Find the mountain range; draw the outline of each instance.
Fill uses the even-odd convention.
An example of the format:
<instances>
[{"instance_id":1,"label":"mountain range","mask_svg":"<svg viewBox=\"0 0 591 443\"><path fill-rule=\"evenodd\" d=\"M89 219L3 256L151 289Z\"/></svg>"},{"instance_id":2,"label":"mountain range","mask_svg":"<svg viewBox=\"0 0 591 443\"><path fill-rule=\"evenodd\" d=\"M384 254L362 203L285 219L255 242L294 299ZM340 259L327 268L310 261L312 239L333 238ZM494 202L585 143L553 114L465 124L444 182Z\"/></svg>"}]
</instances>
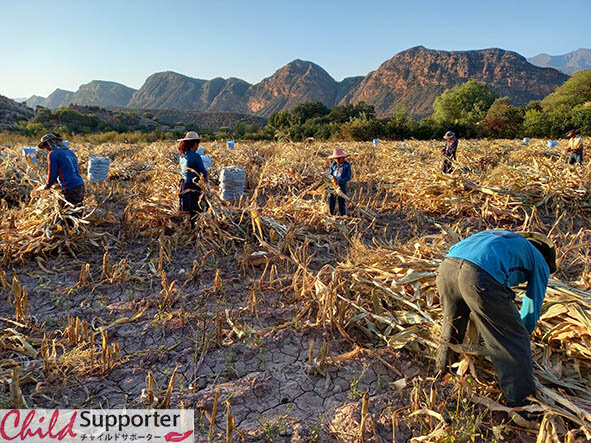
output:
<instances>
[{"instance_id":1,"label":"mountain range","mask_svg":"<svg viewBox=\"0 0 591 443\"><path fill-rule=\"evenodd\" d=\"M591 49L580 48L580 49L561 55L553 56L543 53L527 59L529 62L537 66L544 67L552 67L557 69L566 74L570 75L583 70L591 69Z\"/></svg>"},{"instance_id":2,"label":"mountain range","mask_svg":"<svg viewBox=\"0 0 591 443\"><path fill-rule=\"evenodd\" d=\"M231 112L268 118L274 112L289 109L298 104L318 100L328 107L365 102L374 106L379 117L389 116L399 105L405 105L409 111L421 118L431 114L434 99L447 89L472 79L484 82L501 96L507 96L513 104L520 105L535 99L541 99L567 80L568 76L553 68L533 66L525 57L513 52L495 48L469 51L440 51L418 46L399 53L365 76L351 77L338 82L320 66L309 61L295 60L282 67L270 76L255 84L236 78L204 80L169 71L151 74L138 91L115 82L95 81L83 85L75 92L57 89L47 98L32 96L26 103L32 107L39 105L56 108L70 103L108 107L124 107L132 109L162 109L208 112Z\"/></svg>"},{"instance_id":3,"label":"mountain range","mask_svg":"<svg viewBox=\"0 0 591 443\"><path fill-rule=\"evenodd\" d=\"M4 96L0 95L0 130L6 129L19 120L27 120L34 116L33 110L28 107L23 103L19 103Z\"/></svg>"},{"instance_id":4,"label":"mountain range","mask_svg":"<svg viewBox=\"0 0 591 443\"><path fill-rule=\"evenodd\" d=\"M84 105L89 106L114 107L127 106L136 90L128 87L119 83L108 81L95 80L85 84L81 85L76 92L57 89L46 98L34 95L26 101L27 105L33 109L37 106L43 106L51 109L55 109L70 104Z\"/></svg>"}]
</instances>

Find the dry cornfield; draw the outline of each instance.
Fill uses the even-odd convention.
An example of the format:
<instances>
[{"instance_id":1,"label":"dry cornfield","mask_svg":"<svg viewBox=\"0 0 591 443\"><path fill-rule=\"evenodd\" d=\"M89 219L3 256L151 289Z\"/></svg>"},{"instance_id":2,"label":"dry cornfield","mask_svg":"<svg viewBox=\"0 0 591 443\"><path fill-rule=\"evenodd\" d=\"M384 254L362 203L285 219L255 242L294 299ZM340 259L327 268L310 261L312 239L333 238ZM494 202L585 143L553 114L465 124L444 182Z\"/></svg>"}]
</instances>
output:
<instances>
[{"instance_id":1,"label":"dry cornfield","mask_svg":"<svg viewBox=\"0 0 591 443\"><path fill-rule=\"evenodd\" d=\"M111 157L109 178L103 185L88 185L83 218L75 218L57 191L41 193L33 189L44 180L43 159L38 169L23 159L21 145L2 148L0 159L0 288L5 301L0 311L0 407L167 407L195 409L198 441L588 441L591 437L591 262L588 251L591 239L591 174L587 168L568 167L564 153L536 139L527 145L511 140L460 140L458 163L452 176L439 174L441 142L403 142L314 144L238 143L233 151L218 143L204 143L213 165L207 193L210 205L191 233L187 219L177 211L178 159L174 143L156 143L145 146L72 144L85 173L89 154ZM558 272L552 276L538 326L531 337L538 389L537 404L529 408L543 413L541 423L528 423L503 406L493 367L472 328L454 374L437 378L433 364L441 315L435 283L436 270L449 247L469 234L493 227L534 230L549 234L558 247ZM327 217L327 156L337 144L351 154L352 172L347 217ZM220 201L216 192L219 166L242 165L247 172L246 195L233 205Z\"/></svg>"}]
</instances>

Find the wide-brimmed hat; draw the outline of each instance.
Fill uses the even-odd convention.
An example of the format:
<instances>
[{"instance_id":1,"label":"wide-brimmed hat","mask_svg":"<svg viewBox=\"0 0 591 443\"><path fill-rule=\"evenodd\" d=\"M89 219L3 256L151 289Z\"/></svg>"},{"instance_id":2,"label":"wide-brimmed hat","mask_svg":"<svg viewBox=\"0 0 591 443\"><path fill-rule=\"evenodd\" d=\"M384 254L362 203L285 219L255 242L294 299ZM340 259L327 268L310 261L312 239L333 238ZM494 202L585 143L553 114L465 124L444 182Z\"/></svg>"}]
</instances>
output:
<instances>
[{"instance_id":1,"label":"wide-brimmed hat","mask_svg":"<svg viewBox=\"0 0 591 443\"><path fill-rule=\"evenodd\" d=\"M575 136L579 134L579 131L575 129L573 129L569 131L566 135L566 136L570 138L571 137Z\"/></svg>"},{"instance_id":2,"label":"wide-brimmed hat","mask_svg":"<svg viewBox=\"0 0 591 443\"><path fill-rule=\"evenodd\" d=\"M455 133L451 131L447 131L443 137L445 139L453 138L455 137Z\"/></svg>"},{"instance_id":3,"label":"wide-brimmed hat","mask_svg":"<svg viewBox=\"0 0 591 443\"><path fill-rule=\"evenodd\" d=\"M522 231L517 233L525 238L537 248L541 252L549 267L550 273L554 273L557 269L556 260L556 248L554 244L551 239L544 235L540 233L534 232Z\"/></svg>"},{"instance_id":4,"label":"wide-brimmed hat","mask_svg":"<svg viewBox=\"0 0 591 443\"><path fill-rule=\"evenodd\" d=\"M345 158L349 156L349 154L345 153L343 149L339 148L335 148L332 155L328 157L330 159Z\"/></svg>"},{"instance_id":5,"label":"wide-brimmed hat","mask_svg":"<svg viewBox=\"0 0 591 443\"><path fill-rule=\"evenodd\" d=\"M186 133L184 138L178 139L176 140L179 141L188 141L193 140L200 141L200 135L193 131L190 131Z\"/></svg>"},{"instance_id":6,"label":"wide-brimmed hat","mask_svg":"<svg viewBox=\"0 0 591 443\"><path fill-rule=\"evenodd\" d=\"M48 133L42 137L40 143L38 144L38 148L42 148L44 144L51 140L56 140L61 141L62 139L61 137L52 133Z\"/></svg>"}]
</instances>

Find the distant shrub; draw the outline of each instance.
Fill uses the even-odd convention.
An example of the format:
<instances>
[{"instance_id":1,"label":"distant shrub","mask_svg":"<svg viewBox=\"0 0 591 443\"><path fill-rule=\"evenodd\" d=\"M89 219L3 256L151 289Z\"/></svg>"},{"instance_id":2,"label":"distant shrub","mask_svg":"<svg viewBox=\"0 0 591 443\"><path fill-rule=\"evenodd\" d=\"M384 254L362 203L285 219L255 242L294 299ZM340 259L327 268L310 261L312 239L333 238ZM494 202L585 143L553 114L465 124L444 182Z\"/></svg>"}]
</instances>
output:
<instances>
[{"instance_id":1,"label":"distant shrub","mask_svg":"<svg viewBox=\"0 0 591 443\"><path fill-rule=\"evenodd\" d=\"M522 135L532 137L551 137L551 124L548 115L542 111L532 109L525 112L524 121L522 127Z\"/></svg>"},{"instance_id":2,"label":"distant shrub","mask_svg":"<svg viewBox=\"0 0 591 443\"><path fill-rule=\"evenodd\" d=\"M356 118L340 126L340 135L344 140L361 141L368 141L383 136L385 132L384 129L384 125L382 121L376 119Z\"/></svg>"},{"instance_id":3,"label":"distant shrub","mask_svg":"<svg viewBox=\"0 0 591 443\"><path fill-rule=\"evenodd\" d=\"M391 118L385 122L385 136L390 139L402 140L411 137L415 131L417 125L413 118L412 114L408 112L408 111L405 105L397 107Z\"/></svg>"},{"instance_id":4,"label":"distant shrub","mask_svg":"<svg viewBox=\"0 0 591 443\"><path fill-rule=\"evenodd\" d=\"M482 123L482 131L484 135L496 138L514 138L520 136L521 126L524 120L524 114L523 110L510 104L508 98L502 98L496 100L489 109Z\"/></svg>"}]
</instances>

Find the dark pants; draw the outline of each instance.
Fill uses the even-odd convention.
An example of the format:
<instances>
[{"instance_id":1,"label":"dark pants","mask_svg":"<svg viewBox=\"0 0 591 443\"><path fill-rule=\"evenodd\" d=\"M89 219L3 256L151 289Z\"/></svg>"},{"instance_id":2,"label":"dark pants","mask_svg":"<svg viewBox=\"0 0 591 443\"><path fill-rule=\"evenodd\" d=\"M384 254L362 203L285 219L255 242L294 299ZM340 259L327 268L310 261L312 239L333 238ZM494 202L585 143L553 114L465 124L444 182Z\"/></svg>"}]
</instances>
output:
<instances>
[{"instance_id":1,"label":"dark pants","mask_svg":"<svg viewBox=\"0 0 591 443\"><path fill-rule=\"evenodd\" d=\"M524 404L527 396L535 394L535 390L529 334L524 326L513 302L514 292L500 284L484 270L468 261L462 259L446 258L440 266L437 281L437 286L441 301L443 317L441 336L442 343L437 352L437 369L444 370L447 364L448 346L444 343L462 344L471 313L481 334L497 372L497 376L508 406L512 407Z\"/></svg>"},{"instance_id":2,"label":"dark pants","mask_svg":"<svg viewBox=\"0 0 591 443\"><path fill-rule=\"evenodd\" d=\"M567 161L570 165L578 163L581 164L583 163L583 151L580 151L576 152L571 152Z\"/></svg>"},{"instance_id":3,"label":"dark pants","mask_svg":"<svg viewBox=\"0 0 591 443\"><path fill-rule=\"evenodd\" d=\"M179 183L179 210L188 212L192 229L195 225L195 219L198 213L206 211L208 207L207 201L203 197L202 189L196 184L183 179L181 179Z\"/></svg>"},{"instance_id":4,"label":"dark pants","mask_svg":"<svg viewBox=\"0 0 591 443\"><path fill-rule=\"evenodd\" d=\"M336 213L336 204L338 200L338 202L339 214L342 216L346 215L346 202L344 198L336 195L335 193L330 193L329 196L329 210L331 215L335 215Z\"/></svg>"},{"instance_id":5,"label":"dark pants","mask_svg":"<svg viewBox=\"0 0 591 443\"><path fill-rule=\"evenodd\" d=\"M444 157L442 165L442 172L448 174L452 173L453 171L453 161L455 161L455 156L452 156L444 155Z\"/></svg>"},{"instance_id":6,"label":"dark pants","mask_svg":"<svg viewBox=\"0 0 591 443\"><path fill-rule=\"evenodd\" d=\"M65 190L63 193L66 200L70 203L75 206L79 205L84 200L85 192L85 185L80 185L70 189Z\"/></svg>"},{"instance_id":7,"label":"dark pants","mask_svg":"<svg viewBox=\"0 0 591 443\"><path fill-rule=\"evenodd\" d=\"M63 191L64 198L75 207L80 205L84 199L85 193L85 185L79 185L79 186ZM82 210L77 210L79 211L72 212L72 216L78 218L82 217Z\"/></svg>"}]
</instances>

